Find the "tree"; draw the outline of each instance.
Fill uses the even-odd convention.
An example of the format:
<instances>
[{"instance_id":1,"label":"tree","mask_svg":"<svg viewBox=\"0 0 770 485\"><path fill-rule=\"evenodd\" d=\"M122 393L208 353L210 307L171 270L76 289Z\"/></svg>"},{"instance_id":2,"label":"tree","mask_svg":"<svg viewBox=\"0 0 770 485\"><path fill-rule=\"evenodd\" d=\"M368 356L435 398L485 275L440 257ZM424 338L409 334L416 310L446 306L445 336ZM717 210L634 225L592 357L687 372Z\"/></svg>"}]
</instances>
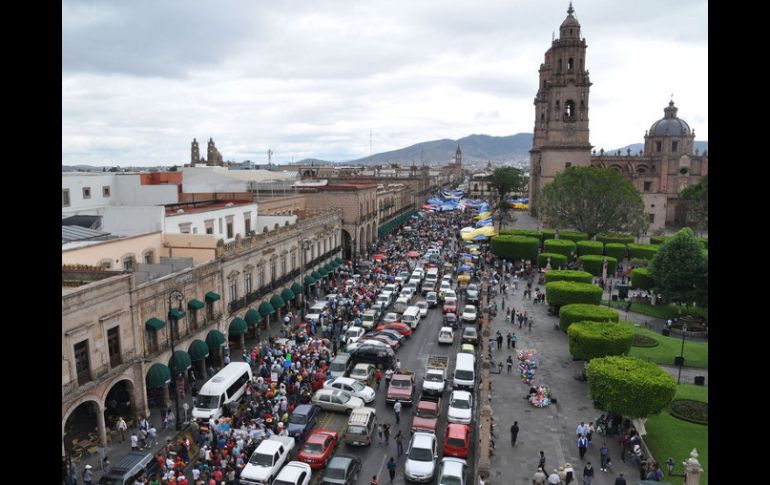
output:
<instances>
[{"instance_id":1,"label":"tree","mask_svg":"<svg viewBox=\"0 0 770 485\"><path fill-rule=\"evenodd\" d=\"M662 294L668 303L682 303L686 305L703 300L704 281L707 281L708 263L701 244L690 228L683 228L661 245L659 250L648 266L649 275L654 281L656 291Z\"/></svg>"},{"instance_id":2,"label":"tree","mask_svg":"<svg viewBox=\"0 0 770 485\"><path fill-rule=\"evenodd\" d=\"M686 223L691 226L697 229L708 229L708 174L700 178L699 183L687 187L678 194L679 204L682 204L685 212Z\"/></svg>"},{"instance_id":3,"label":"tree","mask_svg":"<svg viewBox=\"0 0 770 485\"><path fill-rule=\"evenodd\" d=\"M644 212L644 204L638 192L630 182L615 170L595 167L570 167L556 175L553 181L544 187L539 203L544 222L553 227L573 227L588 234L589 239L601 232L629 232L640 235L649 227L648 219Z\"/></svg>"},{"instance_id":4,"label":"tree","mask_svg":"<svg viewBox=\"0 0 770 485\"><path fill-rule=\"evenodd\" d=\"M499 220L498 233L502 228L503 219L507 217L510 206L505 200L505 196L512 192L518 192L522 190L525 184L523 173L521 169L514 167L496 167L492 173L490 184L498 193L498 200Z\"/></svg>"}]
</instances>

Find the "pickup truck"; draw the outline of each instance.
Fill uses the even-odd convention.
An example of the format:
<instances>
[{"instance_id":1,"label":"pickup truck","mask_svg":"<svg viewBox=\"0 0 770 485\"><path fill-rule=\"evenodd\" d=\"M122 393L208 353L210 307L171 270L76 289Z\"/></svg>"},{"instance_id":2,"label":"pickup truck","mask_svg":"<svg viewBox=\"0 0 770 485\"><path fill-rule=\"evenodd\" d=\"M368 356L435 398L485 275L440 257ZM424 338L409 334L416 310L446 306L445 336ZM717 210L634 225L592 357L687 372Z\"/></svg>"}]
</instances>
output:
<instances>
[{"instance_id":1,"label":"pickup truck","mask_svg":"<svg viewBox=\"0 0 770 485\"><path fill-rule=\"evenodd\" d=\"M422 389L423 394L428 395L440 395L444 392L446 376L446 370L448 362L448 356L433 355L429 355L423 380Z\"/></svg>"},{"instance_id":2,"label":"pickup truck","mask_svg":"<svg viewBox=\"0 0 770 485\"><path fill-rule=\"evenodd\" d=\"M440 416L441 408L441 397L435 397L421 396L413 413L413 419L411 427L411 432L422 431L436 433L438 421Z\"/></svg>"},{"instance_id":3,"label":"pickup truck","mask_svg":"<svg viewBox=\"0 0 770 485\"><path fill-rule=\"evenodd\" d=\"M248 462L241 472L240 481L241 485L269 485L278 474L282 466L289 461L289 457L295 445L295 441L293 437L287 436L273 436L270 438L262 441L253 453Z\"/></svg>"},{"instance_id":4,"label":"pickup truck","mask_svg":"<svg viewBox=\"0 0 770 485\"><path fill-rule=\"evenodd\" d=\"M415 376L414 372L402 368L400 372L392 375L390 383L387 390L386 401L389 404L394 404L398 400L404 405L412 405L415 389Z\"/></svg>"}]
</instances>

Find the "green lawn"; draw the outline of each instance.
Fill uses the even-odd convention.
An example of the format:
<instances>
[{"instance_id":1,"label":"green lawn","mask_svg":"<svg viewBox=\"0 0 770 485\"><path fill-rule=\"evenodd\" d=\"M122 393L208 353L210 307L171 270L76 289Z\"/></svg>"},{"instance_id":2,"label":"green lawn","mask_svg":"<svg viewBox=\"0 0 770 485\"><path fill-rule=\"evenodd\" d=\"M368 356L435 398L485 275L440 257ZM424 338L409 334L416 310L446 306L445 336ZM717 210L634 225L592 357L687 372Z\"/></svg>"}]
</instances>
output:
<instances>
[{"instance_id":1,"label":"green lawn","mask_svg":"<svg viewBox=\"0 0 770 485\"><path fill-rule=\"evenodd\" d=\"M630 356L636 357L659 364L670 365L674 365L674 357L680 355L682 342L681 338L663 336L662 334L642 327L634 327L632 322L624 321L620 322L632 326L636 334L642 335L652 338L658 342L658 346L654 347L631 347ZM685 367L708 368L708 343L704 342L699 342L685 341L684 351L685 363Z\"/></svg>"},{"instance_id":2,"label":"green lawn","mask_svg":"<svg viewBox=\"0 0 770 485\"><path fill-rule=\"evenodd\" d=\"M700 484L708 485L708 426L691 423L672 417L667 411L663 411L659 415L648 418L645 425L647 432L645 440L653 455L667 473L667 469L664 464L668 457L673 457L676 464L674 473L683 473L682 461L688 459L691 451L694 447L699 455L698 459L704 471L701 477ZM683 384L678 386L675 399L691 399L708 403L708 387ZM677 477L670 478L666 476L664 480L669 481L675 485L682 485L682 479Z\"/></svg>"},{"instance_id":3,"label":"green lawn","mask_svg":"<svg viewBox=\"0 0 770 485\"><path fill-rule=\"evenodd\" d=\"M699 317L703 317L708 323L708 308L690 307L687 309L674 305L659 305L653 306L648 304L632 303L630 310L632 312L666 320L670 318L678 317L680 315L679 310L681 309L684 314L690 314ZM614 301L610 303L612 307L625 309L627 303L623 301Z\"/></svg>"}]
</instances>

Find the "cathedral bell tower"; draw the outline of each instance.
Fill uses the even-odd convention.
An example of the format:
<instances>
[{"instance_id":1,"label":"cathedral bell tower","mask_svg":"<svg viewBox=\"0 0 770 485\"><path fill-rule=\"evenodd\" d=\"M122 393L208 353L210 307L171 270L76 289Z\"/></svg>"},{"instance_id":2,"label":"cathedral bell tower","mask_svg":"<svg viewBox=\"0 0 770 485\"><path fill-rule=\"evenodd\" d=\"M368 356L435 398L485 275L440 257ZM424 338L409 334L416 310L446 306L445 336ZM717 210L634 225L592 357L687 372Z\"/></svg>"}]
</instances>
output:
<instances>
[{"instance_id":1,"label":"cathedral bell tower","mask_svg":"<svg viewBox=\"0 0 770 485\"><path fill-rule=\"evenodd\" d=\"M589 121L588 114L590 82L589 73L585 68L587 43L580 35L580 25L574 14L574 10L570 1L567 17L560 26L560 37L552 41L552 45L545 54L545 62L539 67L539 88L534 100L535 110L535 122L532 148L530 154L529 204L532 215L537 216L538 197L544 186L551 182L557 173L570 166L590 166L592 147L589 142Z\"/></svg>"}]
</instances>

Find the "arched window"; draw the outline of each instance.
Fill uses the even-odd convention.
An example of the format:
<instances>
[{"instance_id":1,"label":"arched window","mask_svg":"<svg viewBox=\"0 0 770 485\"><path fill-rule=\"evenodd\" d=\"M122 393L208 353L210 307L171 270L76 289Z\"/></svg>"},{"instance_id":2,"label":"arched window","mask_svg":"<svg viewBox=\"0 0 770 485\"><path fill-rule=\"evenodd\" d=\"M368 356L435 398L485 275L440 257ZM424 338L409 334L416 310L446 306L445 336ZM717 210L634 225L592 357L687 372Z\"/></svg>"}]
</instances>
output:
<instances>
[{"instance_id":1,"label":"arched window","mask_svg":"<svg viewBox=\"0 0 770 485\"><path fill-rule=\"evenodd\" d=\"M560 110L560 101L557 99L555 103L555 112L557 112L557 114Z\"/></svg>"},{"instance_id":2,"label":"arched window","mask_svg":"<svg viewBox=\"0 0 770 485\"><path fill-rule=\"evenodd\" d=\"M574 62L573 58L569 58L568 60L567 67L568 71L572 71L574 66ZM570 29L570 33L572 32Z\"/></svg>"},{"instance_id":3,"label":"arched window","mask_svg":"<svg viewBox=\"0 0 770 485\"><path fill-rule=\"evenodd\" d=\"M151 249L149 249L144 251L143 256L143 262L146 264L153 264L154 262L154 251Z\"/></svg>"},{"instance_id":4,"label":"arched window","mask_svg":"<svg viewBox=\"0 0 770 485\"><path fill-rule=\"evenodd\" d=\"M124 270L127 271L134 271L135 269L135 258L133 254L125 256L122 260L122 265Z\"/></svg>"},{"instance_id":5,"label":"arched window","mask_svg":"<svg viewBox=\"0 0 770 485\"><path fill-rule=\"evenodd\" d=\"M559 74L562 70L562 59L559 59L558 62L557 72L559 72Z\"/></svg>"},{"instance_id":6,"label":"arched window","mask_svg":"<svg viewBox=\"0 0 770 485\"><path fill-rule=\"evenodd\" d=\"M574 101L570 100L568 100L565 104L565 110L564 114L567 119L574 119L575 117L575 105Z\"/></svg>"},{"instance_id":7,"label":"arched window","mask_svg":"<svg viewBox=\"0 0 770 485\"><path fill-rule=\"evenodd\" d=\"M99 267L101 267L103 269L109 269L112 267L112 263L111 259L104 259L99 262Z\"/></svg>"}]
</instances>

